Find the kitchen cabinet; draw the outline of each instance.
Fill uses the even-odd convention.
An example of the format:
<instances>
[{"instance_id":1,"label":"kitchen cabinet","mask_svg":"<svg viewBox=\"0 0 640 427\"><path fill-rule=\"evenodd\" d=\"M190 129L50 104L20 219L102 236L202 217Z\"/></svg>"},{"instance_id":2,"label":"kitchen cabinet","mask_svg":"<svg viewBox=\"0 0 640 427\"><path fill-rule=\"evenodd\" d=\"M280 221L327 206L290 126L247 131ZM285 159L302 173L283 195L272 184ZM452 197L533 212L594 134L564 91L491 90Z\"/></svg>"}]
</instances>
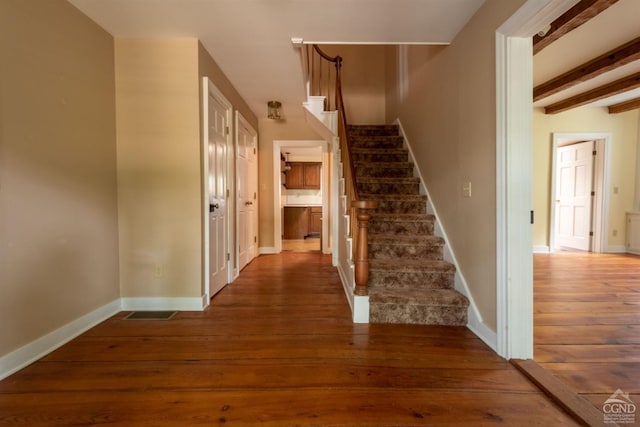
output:
<instances>
[{"instance_id":1,"label":"kitchen cabinet","mask_svg":"<svg viewBox=\"0 0 640 427\"><path fill-rule=\"evenodd\" d=\"M283 239L305 239L309 233L309 219L310 209L307 207L290 207L288 206L284 208L284 224Z\"/></svg>"},{"instance_id":2,"label":"kitchen cabinet","mask_svg":"<svg viewBox=\"0 0 640 427\"><path fill-rule=\"evenodd\" d=\"M320 236L322 229L322 207L310 207L309 224L309 235Z\"/></svg>"},{"instance_id":3,"label":"kitchen cabinet","mask_svg":"<svg viewBox=\"0 0 640 427\"><path fill-rule=\"evenodd\" d=\"M321 163L313 162L289 162L290 169L286 173L286 189L320 189L321 175Z\"/></svg>"},{"instance_id":4,"label":"kitchen cabinet","mask_svg":"<svg viewBox=\"0 0 640 427\"><path fill-rule=\"evenodd\" d=\"M304 239L310 236L320 236L322 227L322 207L318 206L286 206L284 209L284 222L283 239Z\"/></svg>"}]
</instances>

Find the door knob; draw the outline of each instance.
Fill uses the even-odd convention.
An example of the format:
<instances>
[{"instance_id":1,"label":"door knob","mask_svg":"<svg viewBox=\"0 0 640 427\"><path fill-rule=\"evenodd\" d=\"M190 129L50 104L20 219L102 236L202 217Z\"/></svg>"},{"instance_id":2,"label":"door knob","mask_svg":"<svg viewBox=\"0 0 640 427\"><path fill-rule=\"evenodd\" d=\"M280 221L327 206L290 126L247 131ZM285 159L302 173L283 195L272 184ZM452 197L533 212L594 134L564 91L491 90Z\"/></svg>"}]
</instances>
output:
<instances>
[{"instance_id":1,"label":"door knob","mask_svg":"<svg viewBox=\"0 0 640 427\"><path fill-rule=\"evenodd\" d=\"M248 205L246 206L251 205L253 204L253 203L249 201L248 201L244 203L246 204L244 205Z\"/></svg>"},{"instance_id":2,"label":"door knob","mask_svg":"<svg viewBox=\"0 0 640 427\"><path fill-rule=\"evenodd\" d=\"M220 207L218 203L214 204L210 204L210 213L214 212L215 209L219 209Z\"/></svg>"}]
</instances>

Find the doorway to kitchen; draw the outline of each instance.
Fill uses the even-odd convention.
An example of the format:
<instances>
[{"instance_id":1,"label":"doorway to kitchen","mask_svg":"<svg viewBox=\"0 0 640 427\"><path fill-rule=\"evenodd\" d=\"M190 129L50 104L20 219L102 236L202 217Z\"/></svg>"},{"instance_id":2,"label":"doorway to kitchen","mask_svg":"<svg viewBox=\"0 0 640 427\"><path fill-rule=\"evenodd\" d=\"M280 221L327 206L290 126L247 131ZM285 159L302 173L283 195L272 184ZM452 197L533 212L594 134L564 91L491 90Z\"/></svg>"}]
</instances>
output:
<instances>
[{"instance_id":1,"label":"doorway to kitchen","mask_svg":"<svg viewBox=\"0 0 640 427\"><path fill-rule=\"evenodd\" d=\"M330 249L327 238L329 228L328 217L325 221L325 214L329 212L330 179L327 142L319 140L294 140L290 141L274 141L273 156L274 178L274 238L276 253L284 251L306 252L313 251L329 253Z\"/></svg>"}]
</instances>

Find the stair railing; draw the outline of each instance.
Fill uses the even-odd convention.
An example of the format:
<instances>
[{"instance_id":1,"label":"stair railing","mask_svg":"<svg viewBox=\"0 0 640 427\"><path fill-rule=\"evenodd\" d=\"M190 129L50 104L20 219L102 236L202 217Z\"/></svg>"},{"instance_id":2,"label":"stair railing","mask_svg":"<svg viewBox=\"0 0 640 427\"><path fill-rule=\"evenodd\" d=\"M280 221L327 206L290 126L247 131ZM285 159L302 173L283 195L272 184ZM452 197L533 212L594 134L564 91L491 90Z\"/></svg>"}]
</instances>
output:
<instances>
[{"instance_id":1,"label":"stair railing","mask_svg":"<svg viewBox=\"0 0 640 427\"><path fill-rule=\"evenodd\" d=\"M325 96L325 111L337 111L338 117L338 136L340 147L341 160L343 167L344 191L349 209L350 225L349 233L352 240L352 258L355 268L355 287L354 294L362 296L368 295L367 287L369 272L368 247L368 224L371 216L366 211L377 208L378 203L374 200L361 200L356 183L356 176L348 130L348 124L342 91L341 73L342 69L342 56L331 57L315 45L306 45L306 64L303 64L308 76L307 89L307 96Z\"/></svg>"}]
</instances>

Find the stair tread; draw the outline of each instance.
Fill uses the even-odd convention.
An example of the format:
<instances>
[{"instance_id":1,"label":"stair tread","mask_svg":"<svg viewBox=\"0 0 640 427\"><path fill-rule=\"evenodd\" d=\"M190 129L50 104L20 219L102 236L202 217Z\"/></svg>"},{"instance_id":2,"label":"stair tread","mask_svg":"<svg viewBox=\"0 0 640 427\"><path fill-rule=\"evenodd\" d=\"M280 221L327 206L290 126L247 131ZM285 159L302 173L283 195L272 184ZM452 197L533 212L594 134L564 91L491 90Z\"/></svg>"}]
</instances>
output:
<instances>
[{"instance_id":1,"label":"stair tread","mask_svg":"<svg viewBox=\"0 0 640 427\"><path fill-rule=\"evenodd\" d=\"M386 148L364 147L352 147L351 152L354 153L380 154L403 154L408 153L408 150L404 148Z\"/></svg>"},{"instance_id":2,"label":"stair tread","mask_svg":"<svg viewBox=\"0 0 640 427\"><path fill-rule=\"evenodd\" d=\"M403 259L400 264L397 260L387 259L370 259L369 262L370 270L406 271L408 272L419 271L450 271L455 272L455 266L447 261L439 260L427 260L429 259L419 260Z\"/></svg>"},{"instance_id":3,"label":"stair tread","mask_svg":"<svg viewBox=\"0 0 640 427\"><path fill-rule=\"evenodd\" d=\"M434 244L438 245L444 244L444 239L438 236L430 235L414 235L380 234L371 233L369 236L369 242L374 243L384 243L396 245L407 245Z\"/></svg>"},{"instance_id":4,"label":"stair tread","mask_svg":"<svg viewBox=\"0 0 640 427\"><path fill-rule=\"evenodd\" d=\"M392 140L399 141L403 141L403 137L400 135L378 135L374 134L368 135L363 135L355 133L350 135L350 139L357 141L387 141Z\"/></svg>"},{"instance_id":5,"label":"stair tread","mask_svg":"<svg viewBox=\"0 0 640 427\"><path fill-rule=\"evenodd\" d=\"M356 176L356 181L364 183L365 182L379 182L402 183L419 183L420 179L416 177L388 177L384 176L380 177L376 176Z\"/></svg>"},{"instance_id":6,"label":"stair tread","mask_svg":"<svg viewBox=\"0 0 640 427\"><path fill-rule=\"evenodd\" d=\"M396 289L390 290L382 288L383 289L371 289L369 293L369 298L370 304L395 304L418 305L451 306L467 307L469 304L467 297L454 289L429 289L428 291L418 292L412 289Z\"/></svg>"},{"instance_id":7,"label":"stair tread","mask_svg":"<svg viewBox=\"0 0 640 427\"><path fill-rule=\"evenodd\" d=\"M395 162L391 161L383 162L375 162L358 160L353 162L356 167L361 166L369 166L379 168L405 168L409 169L409 168L413 169L414 165L412 162L404 161L399 161Z\"/></svg>"},{"instance_id":8,"label":"stair tread","mask_svg":"<svg viewBox=\"0 0 640 427\"><path fill-rule=\"evenodd\" d=\"M380 213L372 213L370 221L403 222L432 222L435 220L435 216L431 214L425 214L403 213L392 214Z\"/></svg>"},{"instance_id":9,"label":"stair tread","mask_svg":"<svg viewBox=\"0 0 640 427\"><path fill-rule=\"evenodd\" d=\"M413 194L368 194L370 193L362 194L361 192L360 197L361 200L384 200L407 201L420 201L427 200L427 195Z\"/></svg>"}]
</instances>

